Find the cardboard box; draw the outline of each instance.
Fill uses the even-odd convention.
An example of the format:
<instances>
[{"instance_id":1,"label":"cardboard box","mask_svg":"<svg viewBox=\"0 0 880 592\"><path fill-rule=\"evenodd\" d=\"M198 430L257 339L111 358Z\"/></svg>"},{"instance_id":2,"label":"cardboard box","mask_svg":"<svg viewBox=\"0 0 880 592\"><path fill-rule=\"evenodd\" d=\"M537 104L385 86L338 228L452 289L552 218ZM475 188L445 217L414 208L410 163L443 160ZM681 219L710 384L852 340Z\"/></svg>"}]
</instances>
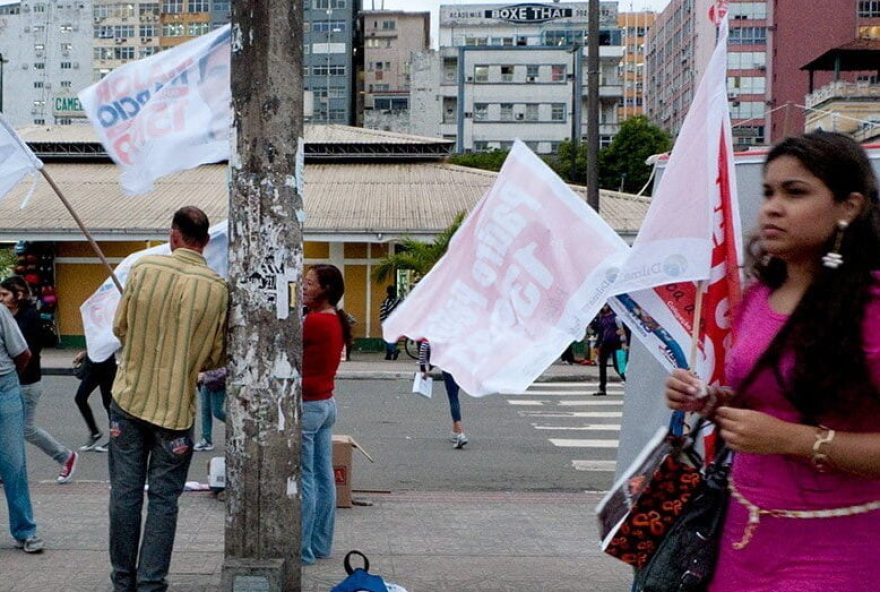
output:
<instances>
[{"instance_id":1,"label":"cardboard box","mask_svg":"<svg viewBox=\"0 0 880 592\"><path fill-rule=\"evenodd\" d=\"M342 508L352 508L352 450L356 448L372 463L373 460L350 435L332 435L332 461L336 487L336 506Z\"/></svg>"}]
</instances>

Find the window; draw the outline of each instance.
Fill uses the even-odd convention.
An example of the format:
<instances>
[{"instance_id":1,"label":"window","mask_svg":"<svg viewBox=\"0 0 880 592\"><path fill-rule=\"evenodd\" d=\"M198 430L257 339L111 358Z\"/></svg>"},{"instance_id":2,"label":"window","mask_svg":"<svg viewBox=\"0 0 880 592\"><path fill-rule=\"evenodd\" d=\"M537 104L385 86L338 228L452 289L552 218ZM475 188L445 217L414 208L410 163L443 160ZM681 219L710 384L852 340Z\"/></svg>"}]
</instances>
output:
<instances>
[{"instance_id":1,"label":"window","mask_svg":"<svg viewBox=\"0 0 880 592\"><path fill-rule=\"evenodd\" d=\"M766 52L728 52L728 69L749 69L764 68L766 64Z\"/></svg>"},{"instance_id":2,"label":"window","mask_svg":"<svg viewBox=\"0 0 880 592\"><path fill-rule=\"evenodd\" d=\"M59 26L59 31L63 33L67 32L71 32L74 31L74 26L71 24L63 24Z\"/></svg>"},{"instance_id":3,"label":"window","mask_svg":"<svg viewBox=\"0 0 880 592\"><path fill-rule=\"evenodd\" d=\"M71 81L61 81L59 85L63 88L71 88L72 84Z\"/></svg>"},{"instance_id":4,"label":"window","mask_svg":"<svg viewBox=\"0 0 880 592\"><path fill-rule=\"evenodd\" d=\"M135 30L133 25L119 25L114 27L113 36L118 39L120 38L125 39L133 38L135 35L134 30Z\"/></svg>"},{"instance_id":5,"label":"window","mask_svg":"<svg viewBox=\"0 0 880 592\"><path fill-rule=\"evenodd\" d=\"M63 52L67 51L68 52L72 50L72 44L70 43L61 43L60 46L61 51Z\"/></svg>"},{"instance_id":6,"label":"window","mask_svg":"<svg viewBox=\"0 0 880 592\"><path fill-rule=\"evenodd\" d=\"M208 33L210 30L210 23L205 22L203 23L191 23L187 25L187 34L190 36L199 36Z\"/></svg>"},{"instance_id":7,"label":"window","mask_svg":"<svg viewBox=\"0 0 880 592\"><path fill-rule=\"evenodd\" d=\"M858 4L858 16L862 18L876 18L880 17L880 0L860 0Z\"/></svg>"},{"instance_id":8,"label":"window","mask_svg":"<svg viewBox=\"0 0 880 592\"><path fill-rule=\"evenodd\" d=\"M539 108L538 104L527 104L525 117L527 121L539 121Z\"/></svg>"},{"instance_id":9,"label":"window","mask_svg":"<svg viewBox=\"0 0 880 592\"><path fill-rule=\"evenodd\" d=\"M40 118L36 118L32 121L37 125L44 125L45 123L45 119Z\"/></svg>"},{"instance_id":10,"label":"window","mask_svg":"<svg viewBox=\"0 0 880 592\"><path fill-rule=\"evenodd\" d=\"M551 81L557 82L564 81L566 77L566 65L551 65Z\"/></svg>"},{"instance_id":11,"label":"window","mask_svg":"<svg viewBox=\"0 0 880 592\"><path fill-rule=\"evenodd\" d=\"M41 62L36 62L38 63L34 63L34 69L39 70L44 70L45 68L45 63Z\"/></svg>"},{"instance_id":12,"label":"window","mask_svg":"<svg viewBox=\"0 0 880 592\"><path fill-rule=\"evenodd\" d=\"M500 106L500 121L513 121L513 103L502 103Z\"/></svg>"},{"instance_id":13,"label":"window","mask_svg":"<svg viewBox=\"0 0 880 592\"><path fill-rule=\"evenodd\" d=\"M150 56L156 54L159 50L159 48L155 46L151 47L143 47L139 48L139 57L142 58Z\"/></svg>"},{"instance_id":14,"label":"window","mask_svg":"<svg viewBox=\"0 0 880 592\"><path fill-rule=\"evenodd\" d=\"M312 22L312 31L318 33L344 32L346 29L346 22L342 20L322 20Z\"/></svg>"},{"instance_id":15,"label":"window","mask_svg":"<svg viewBox=\"0 0 880 592\"><path fill-rule=\"evenodd\" d=\"M135 56L135 47L114 47L114 59L121 60L133 60Z\"/></svg>"},{"instance_id":16,"label":"window","mask_svg":"<svg viewBox=\"0 0 880 592\"><path fill-rule=\"evenodd\" d=\"M396 21L392 20L384 20L382 23L382 29L385 30L395 30L396 28Z\"/></svg>"},{"instance_id":17,"label":"window","mask_svg":"<svg viewBox=\"0 0 880 592\"><path fill-rule=\"evenodd\" d=\"M346 69L345 65L336 65L332 64L328 67L327 65L314 65L312 68L312 76L346 76Z\"/></svg>"},{"instance_id":18,"label":"window","mask_svg":"<svg viewBox=\"0 0 880 592\"><path fill-rule=\"evenodd\" d=\"M382 97L374 99L374 109L398 111L409 109L409 102L407 97Z\"/></svg>"},{"instance_id":19,"label":"window","mask_svg":"<svg viewBox=\"0 0 880 592\"><path fill-rule=\"evenodd\" d=\"M147 25L141 25L140 30L140 37L145 38L149 37L150 38L158 36L158 32L157 25L153 24Z\"/></svg>"},{"instance_id":20,"label":"window","mask_svg":"<svg viewBox=\"0 0 880 592\"><path fill-rule=\"evenodd\" d=\"M477 141L475 140L473 144L473 150L476 152L484 152L489 150L489 143L486 141Z\"/></svg>"},{"instance_id":21,"label":"window","mask_svg":"<svg viewBox=\"0 0 880 592\"><path fill-rule=\"evenodd\" d=\"M213 0L212 7L212 11L222 14L229 14L231 9L230 0Z\"/></svg>"},{"instance_id":22,"label":"window","mask_svg":"<svg viewBox=\"0 0 880 592\"><path fill-rule=\"evenodd\" d=\"M93 58L96 60L106 60L113 59L113 47L95 47L93 50Z\"/></svg>"},{"instance_id":23,"label":"window","mask_svg":"<svg viewBox=\"0 0 880 592\"><path fill-rule=\"evenodd\" d=\"M533 82L537 81L539 74L539 65L528 65L526 74L527 78L527 82Z\"/></svg>"},{"instance_id":24,"label":"window","mask_svg":"<svg viewBox=\"0 0 880 592\"><path fill-rule=\"evenodd\" d=\"M44 85L43 81L34 81L34 83L33 84L35 89L40 89L44 87Z\"/></svg>"},{"instance_id":25,"label":"window","mask_svg":"<svg viewBox=\"0 0 880 592\"><path fill-rule=\"evenodd\" d=\"M184 0L163 0L163 12L169 14L182 14L184 11Z\"/></svg>"},{"instance_id":26,"label":"window","mask_svg":"<svg viewBox=\"0 0 880 592\"><path fill-rule=\"evenodd\" d=\"M59 125L71 125L72 123L72 119L70 118L56 118L56 123Z\"/></svg>"},{"instance_id":27,"label":"window","mask_svg":"<svg viewBox=\"0 0 880 592\"><path fill-rule=\"evenodd\" d=\"M767 15L765 2L742 2L738 3L728 3L728 10L731 20L759 19L766 19Z\"/></svg>"},{"instance_id":28,"label":"window","mask_svg":"<svg viewBox=\"0 0 880 592\"><path fill-rule=\"evenodd\" d=\"M36 3L33 5L33 9L34 13L45 13L46 9L46 5L43 3Z\"/></svg>"},{"instance_id":29,"label":"window","mask_svg":"<svg viewBox=\"0 0 880 592\"><path fill-rule=\"evenodd\" d=\"M489 67L486 65L478 65L474 67L474 82L488 82L488 77Z\"/></svg>"},{"instance_id":30,"label":"window","mask_svg":"<svg viewBox=\"0 0 880 592\"><path fill-rule=\"evenodd\" d=\"M94 38L99 39L113 39L113 26L99 26L94 28Z\"/></svg>"},{"instance_id":31,"label":"window","mask_svg":"<svg viewBox=\"0 0 880 592\"><path fill-rule=\"evenodd\" d=\"M139 15L141 16L154 15L158 16L160 11L159 10L159 3L143 3L139 5ZM98 8L96 5L96 10Z\"/></svg>"},{"instance_id":32,"label":"window","mask_svg":"<svg viewBox=\"0 0 880 592\"><path fill-rule=\"evenodd\" d=\"M510 65L501 65L501 80L504 82L513 82L514 76L514 66Z\"/></svg>"},{"instance_id":33,"label":"window","mask_svg":"<svg viewBox=\"0 0 880 592\"><path fill-rule=\"evenodd\" d=\"M566 105L563 103L552 103L551 106L551 121L559 122L560 121L565 121L566 117L565 110Z\"/></svg>"},{"instance_id":34,"label":"window","mask_svg":"<svg viewBox=\"0 0 880 592\"><path fill-rule=\"evenodd\" d=\"M34 100L33 103L34 108L41 108L45 105L45 101L41 100Z\"/></svg>"},{"instance_id":35,"label":"window","mask_svg":"<svg viewBox=\"0 0 880 592\"><path fill-rule=\"evenodd\" d=\"M205 12L210 12L210 5L209 0L188 0L188 12L192 13Z\"/></svg>"},{"instance_id":36,"label":"window","mask_svg":"<svg viewBox=\"0 0 880 592\"><path fill-rule=\"evenodd\" d=\"M488 117L488 103L474 103L474 112L473 117L474 121L486 121Z\"/></svg>"},{"instance_id":37,"label":"window","mask_svg":"<svg viewBox=\"0 0 880 592\"><path fill-rule=\"evenodd\" d=\"M181 23L162 24L162 30L163 36L170 37L181 37L186 35L186 26Z\"/></svg>"},{"instance_id":38,"label":"window","mask_svg":"<svg viewBox=\"0 0 880 592\"><path fill-rule=\"evenodd\" d=\"M457 58L444 58L443 62L444 80L450 82L454 82L456 78L457 74Z\"/></svg>"},{"instance_id":39,"label":"window","mask_svg":"<svg viewBox=\"0 0 880 592\"><path fill-rule=\"evenodd\" d=\"M318 9L346 9L346 0L314 0L313 4L313 8Z\"/></svg>"},{"instance_id":40,"label":"window","mask_svg":"<svg viewBox=\"0 0 880 592\"><path fill-rule=\"evenodd\" d=\"M763 101L759 102L745 101L734 101L731 105L731 117L734 119L749 119L762 117L764 114L765 105Z\"/></svg>"},{"instance_id":41,"label":"window","mask_svg":"<svg viewBox=\"0 0 880 592\"><path fill-rule=\"evenodd\" d=\"M730 76L727 80L727 89L729 94L739 95L740 94L758 94L763 95L766 91L766 79L763 77L748 77Z\"/></svg>"},{"instance_id":42,"label":"window","mask_svg":"<svg viewBox=\"0 0 880 592\"><path fill-rule=\"evenodd\" d=\"M465 46L488 46L488 41L487 37L465 37Z\"/></svg>"},{"instance_id":43,"label":"window","mask_svg":"<svg viewBox=\"0 0 880 592\"><path fill-rule=\"evenodd\" d=\"M63 69L71 69L72 67L72 63L68 61L64 61L60 62L60 68Z\"/></svg>"},{"instance_id":44,"label":"window","mask_svg":"<svg viewBox=\"0 0 880 592\"><path fill-rule=\"evenodd\" d=\"M766 44L766 27L737 27L731 28L730 33L729 43L733 45Z\"/></svg>"}]
</instances>

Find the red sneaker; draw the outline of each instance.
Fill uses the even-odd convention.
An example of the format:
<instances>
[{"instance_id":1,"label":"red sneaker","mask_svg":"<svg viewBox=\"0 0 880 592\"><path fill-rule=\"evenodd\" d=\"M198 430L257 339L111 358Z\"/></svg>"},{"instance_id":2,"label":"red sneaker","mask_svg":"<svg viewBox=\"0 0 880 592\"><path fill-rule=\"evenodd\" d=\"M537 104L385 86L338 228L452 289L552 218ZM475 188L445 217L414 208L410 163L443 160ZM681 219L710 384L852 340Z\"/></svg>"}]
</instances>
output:
<instances>
[{"instance_id":1,"label":"red sneaker","mask_svg":"<svg viewBox=\"0 0 880 592\"><path fill-rule=\"evenodd\" d=\"M72 450L66 461L62 465L61 469L57 478L57 482L60 484L68 483L72 478L75 471L78 458L78 454Z\"/></svg>"}]
</instances>

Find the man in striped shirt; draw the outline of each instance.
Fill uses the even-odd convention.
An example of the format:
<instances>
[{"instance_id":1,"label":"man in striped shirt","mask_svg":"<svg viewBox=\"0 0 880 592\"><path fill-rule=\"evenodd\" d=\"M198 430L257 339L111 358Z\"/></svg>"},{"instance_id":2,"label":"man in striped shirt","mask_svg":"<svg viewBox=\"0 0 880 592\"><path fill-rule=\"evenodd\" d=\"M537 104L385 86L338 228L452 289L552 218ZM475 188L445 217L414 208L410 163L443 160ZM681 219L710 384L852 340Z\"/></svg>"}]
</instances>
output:
<instances>
[{"instance_id":1,"label":"man in striped shirt","mask_svg":"<svg viewBox=\"0 0 880 592\"><path fill-rule=\"evenodd\" d=\"M111 578L115 592L167 590L166 580L176 531L178 497L182 493L192 455L196 384L198 372L225 364L225 339L228 292L225 281L208 268L202 252L208 241L208 218L200 209L186 206L175 213L170 234L171 256L144 256L132 266L114 321L114 333L123 343L110 411L110 540ZM149 486L149 505L141 543L141 516L145 481Z\"/></svg>"}]
</instances>

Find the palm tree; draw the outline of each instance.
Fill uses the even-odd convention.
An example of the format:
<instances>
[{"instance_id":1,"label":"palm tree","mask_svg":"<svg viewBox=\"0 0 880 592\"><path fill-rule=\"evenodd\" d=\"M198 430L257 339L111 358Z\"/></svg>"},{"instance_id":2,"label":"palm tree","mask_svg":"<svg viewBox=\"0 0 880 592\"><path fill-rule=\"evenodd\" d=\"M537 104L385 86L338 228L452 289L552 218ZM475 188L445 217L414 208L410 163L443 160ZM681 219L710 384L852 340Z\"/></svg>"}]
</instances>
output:
<instances>
[{"instance_id":1,"label":"palm tree","mask_svg":"<svg viewBox=\"0 0 880 592\"><path fill-rule=\"evenodd\" d=\"M425 243L409 237L404 237L400 242L400 252L390 254L383 259L374 267L373 276L377 282L386 282L398 270L411 270L415 276L414 280L417 281L426 275L443 256L446 252L450 241L464 220L467 212L461 211L455 215L450 225L436 236L432 242Z\"/></svg>"}]
</instances>

